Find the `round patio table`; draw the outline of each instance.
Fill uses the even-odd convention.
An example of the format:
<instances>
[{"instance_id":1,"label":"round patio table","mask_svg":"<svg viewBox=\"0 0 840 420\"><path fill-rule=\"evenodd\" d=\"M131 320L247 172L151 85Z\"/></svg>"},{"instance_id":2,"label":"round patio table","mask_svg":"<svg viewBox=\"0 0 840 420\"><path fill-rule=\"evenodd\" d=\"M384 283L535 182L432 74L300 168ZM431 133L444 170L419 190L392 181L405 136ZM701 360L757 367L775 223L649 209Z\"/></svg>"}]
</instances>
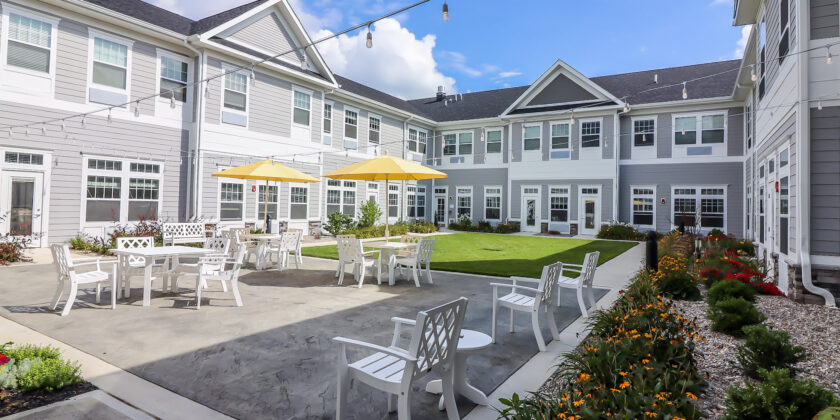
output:
<instances>
[{"instance_id":1,"label":"round patio table","mask_svg":"<svg viewBox=\"0 0 840 420\"><path fill-rule=\"evenodd\" d=\"M380 264L382 265L389 266L391 256L405 249L416 246L416 244L400 242L392 242L377 243L364 243L363 246L368 248L379 249L381 254ZM391 287L395 284L395 279L389 269L388 274L388 282Z\"/></svg>"},{"instance_id":2,"label":"round patio table","mask_svg":"<svg viewBox=\"0 0 840 420\"><path fill-rule=\"evenodd\" d=\"M267 268L269 255L268 253L269 243L273 240L280 239L282 236L278 234L249 234L246 239L257 242L257 260L255 264L255 268L257 271L261 271Z\"/></svg>"},{"instance_id":3,"label":"round patio table","mask_svg":"<svg viewBox=\"0 0 840 420\"><path fill-rule=\"evenodd\" d=\"M487 396L481 391L468 383L466 375L467 362L467 358L471 355L485 349L490 346L492 340L490 336L474 330L462 329L455 356L455 363L453 368L454 382L454 391L456 395L462 395L476 404L483 405L488 405L489 402ZM426 392L437 394L442 392L442 380L434 380L427 383ZM438 410L444 410L444 401L442 396L438 404Z\"/></svg>"}]
</instances>

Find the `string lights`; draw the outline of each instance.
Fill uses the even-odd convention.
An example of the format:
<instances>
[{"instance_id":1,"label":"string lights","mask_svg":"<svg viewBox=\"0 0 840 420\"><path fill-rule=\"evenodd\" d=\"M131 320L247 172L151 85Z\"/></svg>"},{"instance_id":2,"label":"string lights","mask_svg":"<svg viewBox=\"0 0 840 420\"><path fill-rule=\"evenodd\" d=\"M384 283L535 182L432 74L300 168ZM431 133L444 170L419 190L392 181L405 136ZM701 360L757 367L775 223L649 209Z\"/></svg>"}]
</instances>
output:
<instances>
[{"instance_id":1,"label":"string lights","mask_svg":"<svg viewBox=\"0 0 840 420\"><path fill-rule=\"evenodd\" d=\"M373 39L371 31L370 24L368 24L367 30L366 43L366 47L369 49L373 47Z\"/></svg>"},{"instance_id":2,"label":"string lights","mask_svg":"<svg viewBox=\"0 0 840 420\"><path fill-rule=\"evenodd\" d=\"M826 45L826 53L827 51L826 62L828 64L832 64L833 59L830 48L832 46L830 45Z\"/></svg>"},{"instance_id":3,"label":"string lights","mask_svg":"<svg viewBox=\"0 0 840 420\"><path fill-rule=\"evenodd\" d=\"M448 22L450 18L449 13L449 9L446 0L444 0L443 6L442 9L442 18L444 22Z\"/></svg>"}]
</instances>

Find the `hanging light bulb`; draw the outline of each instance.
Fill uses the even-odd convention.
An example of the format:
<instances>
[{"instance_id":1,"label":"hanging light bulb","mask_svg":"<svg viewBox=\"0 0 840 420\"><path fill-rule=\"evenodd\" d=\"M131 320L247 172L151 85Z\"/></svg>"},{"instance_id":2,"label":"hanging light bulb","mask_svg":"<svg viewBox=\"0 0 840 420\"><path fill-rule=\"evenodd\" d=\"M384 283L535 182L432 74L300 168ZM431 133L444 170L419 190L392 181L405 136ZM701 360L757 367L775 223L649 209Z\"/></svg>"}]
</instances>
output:
<instances>
[{"instance_id":1,"label":"hanging light bulb","mask_svg":"<svg viewBox=\"0 0 840 420\"><path fill-rule=\"evenodd\" d=\"M110 124L112 121L111 108L108 109L107 122Z\"/></svg>"},{"instance_id":2,"label":"hanging light bulb","mask_svg":"<svg viewBox=\"0 0 840 420\"><path fill-rule=\"evenodd\" d=\"M819 100L817 106L818 110L822 111L823 107L821 100Z\"/></svg>"},{"instance_id":3,"label":"hanging light bulb","mask_svg":"<svg viewBox=\"0 0 840 420\"><path fill-rule=\"evenodd\" d=\"M140 106L140 101L138 100L135 105L134 115L135 117L139 117L140 115L140 111L139 104Z\"/></svg>"},{"instance_id":4,"label":"hanging light bulb","mask_svg":"<svg viewBox=\"0 0 840 420\"><path fill-rule=\"evenodd\" d=\"M41 131L42 135L46 136L47 132L46 127L46 125L42 125Z\"/></svg>"},{"instance_id":5,"label":"hanging light bulb","mask_svg":"<svg viewBox=\"0 0 840 420\"><path fill-rule=\"evenodd\" d=\"M174 96L174 91L175 90L171 91L170 104L170 108L173 109L176 107L176 104Z\"/></svg>"},{"instance_id":6,"label":"hanging light bulb","mask_svg":"<svg viewBox=\"0 0 840 420\"><path fill-rule=\"evenodd\" d=\"M81 121L81 126L84 128L86 124L86 115L83 115Z\"/></svg>"},{"instance_id":7,"label":"hanging light bulb","mask_svg":"<svg viewBox=\"0 0 840 420\"><path fill-rule=\"evenodd\" d=\"M9 137L12 137L13 135L13 131L12 127L9 127L8 132Z\"/></svg>"},{"instance_id":8,"label":"hanging light bulb","mask_svg":"<svg viewBox=\"0 0 840 420\"><path fill-rule=\"evenodd\" d=\"M683 82L682 98L685 99L689 98L688 97L688 94L686 84L686 82Z\"/></svg>"},{"instance_id":9,"label":"hanging light bulb","mask_svg":"<svg viewBox=\"0 0 840 420\"><path fill-rule=\"evenodd\" d=\"M205 82L205 86L204 93L206 98L210 96L210 94L209 83Z\"/></svg>"},{"instance_id":10,"label":"hanging light bulb","mask_svg":"<svg viewBox=\"0 0 840 420\"><path fill-rule=\"evenodd\" d=\"M61 120L61 132L65 132L66 131L66 127L65 122L64 120Z\"/></svg>"},{"instance_id":11,"label":"hanging light bulb","mask_svg":"<svg viewBox=\"0 0 840 420\"><path fill-rule=\"evenodd\" d=\"M574 113L572 111L571 115L570 124L571 125L573 126L575 123Z\"/></svg>"},{"instance_id":12,"label":"hanging light bulb","mask_svg":"<svg viewBox=\"0 0 840 420\"><path fill-rule=\"evenodd\" d=\"M757 76L755 70L755 66L753 65L751 69L750 77L751 81L755 82L757 80Z\"/></svg>"},{"instance_id":13,"label":"hanging light bulb","mask_svg":"<svg viewBox=\"0 0 840 420\"><path fill-rule=\"evenodd\" d=\"M370 24L368 24L368 30L366 40L366 47L370 49L373 45L373 39L371 31Z\"/></svg>"},{"instance_id":14,"label":"hanging light bulb","mask_svg":"<svg viewBox=\"0 0 840 420\"><path fill-rule=\"evenodd\" d=\"M307 59L304 50L304 54L301 59L301 62L300 66L302 70L306 70L308 68L307 63Z\"/></svg>"},{"instance_id":15,"label":"hanging light bulb","mask_svg":"<svg viewBox=\"0 0 840 420\"><path fill-rule=\"evenodd\" d=\"M828 46L826 46L827 53L826 62L828 64L832 64L833 58L830 49L830 45Z\"/></svg>"},{"instance_id":16,"label":"hanging light bulb","mask_svg":"<svg viewBox=\"0 0 840 420\"><path fill-rule=\"evenodd\" d=\"M629 102L626 102L625 103L623 110L624 113L626 113L630 111L630 107ZM625 98L625 101L627 100Z\"/></svg>"},{"instance_id":17,"label":"hanging light bulb","mask_svg":"<svg viewBox=\"0 0 840 420\"><path fill-rule=\"evenodd\" d=\"M25 134L28 138L29 137L30 131L28 126L26 126L25 129Z\"/></svg>"},{"instance_id":18,"label":"hanging light bulb","mask_svg":"<svg viewBox=\"0 0 840 420\"><path fill-rule=\"evenodd\" d=\"M448 22L449 20L449 10L448 5L446 2L446 0L444 0L444 2L442 10L442 17L444 22Z\"/></svg>"},{"instance_id":19,"label":"hanging light bulb","mask_svg":"<svg viewBox=\"0 0 840 420\"><path fill-rule=\"evenodd\" d=\"M251 69L250 73L251 85L252 87L255 86L256 82L256 74L254 70L254 66L252 66Z\"/></svg>"}]
</instances>

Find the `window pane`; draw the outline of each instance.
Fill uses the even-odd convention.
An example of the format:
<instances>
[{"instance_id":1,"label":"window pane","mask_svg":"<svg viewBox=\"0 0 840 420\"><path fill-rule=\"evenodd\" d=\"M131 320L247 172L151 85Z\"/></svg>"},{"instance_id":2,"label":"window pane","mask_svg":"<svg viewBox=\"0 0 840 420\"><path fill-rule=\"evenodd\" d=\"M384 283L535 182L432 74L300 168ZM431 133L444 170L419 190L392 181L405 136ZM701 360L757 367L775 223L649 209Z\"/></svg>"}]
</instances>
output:
<instances>
[{"instance_id":1,"label":"window pane","mask_svg":"<svg viewBox=\"0 0 840 420\"><path fill-rule=\"evenodd\" d=\"M186 102L186 90L187 92L186 84L173 81L168 79L160 78L160 93L163 98L169 99L174 92L175 100L182 102Z\"/></svg>"},{"instance_id":2,"label":"window pane","mask_svg":"<svg viewBox=\"0 0 840 420\"><path fill-rule=\"evenodd\" d=\"M502 134L501 131L488 131L486 135L486 138L488 143L497 142L501 142L502 138Z\"/></svg>"},{"instance_id":3,"label":"window pane","mask_svg":"<svg viewBox=\"0 0 840 420\"><path fill-rule=\"evenodd\" d=\"M696 131L687 131L683 133L679 131L675 133L675 144L679 145L692 144L696 144Z\"/></svg>"},{"instance_id":4,"label":"window pane","mask_svg":"<svg viewBox=\"0 0 840 420\"><path fill-rule=\"evenodd\" d=\"M226 73L225 78L225 89L235 91L243 94L247 93L247 87L248 77L246 74L234 72Z\"/></svg>"},{"instance_id":5,"label":"window pane","mask_svg":"<svg viewBox=\"0 0 840 420\"><path fill-rule=\"evenodd\" d=\"M220 220L225 221L235 221L242 220L242 207L243 207L241 203L229 203L221 202L220 205Z\"/></svg>"},{"instance_id":6,"label":"window pane","mask_svg":"<svg viewBox=\"0 0 840 420\"><path fill-rule=\"evenodd\" d=\"M499 142L495 142L493 143L488 143L487 146L487 153L501 153L501 143Z\"/></svg>"},{"instance_id":7,"label":"window pane","mask_svg":"<svg viewBox=\"0 0 840 420\"><path fill-rule=\"evenodd\" d=\"M127 67L127 54L128 46L100 38L94 38L94 60L100 62L105 63L124 68Z\"/></svg>"},{"instance_id":8,"label":"window pane","mask_svg":"<svg viewBox=\"0 0 840 420\"><path fill-rule=\"evenodd\" d=\"M600 136L596 135L583 135L581 141L581 147L599 147L600 145Z\"/></svg>"},{"instance_id":9,"label":"window pane","mask_svg":"<svg viewBox=\"0 0 840 420\"><path fill-rule=\"evenodd\" d=\"M540 140L541 139L538 138L534 139L525 139L524 142L524 150L539 150L540 148Z\"/></svg>"},{"instance_id":10,"label":"window pane","mask_svg":"<svg viewBox=\"0 0 840 420\"><path fill-rule=\"evenodd\" d=\"M92 81L97 84L108 86L119 89L126 89L126 69L98 62L93 62L93 68Z\"/></svg>"},{"instance_id":11,"label":"window pane","mask_svg":"<svg viewBox=\"0 0 840 420\"><path fill-rule=\"evenodd\" d=\"M51 24L15 14L10 12L9 17L9 39L32 45L48 48L51 46Z\"/></svg>"},{"instance_id":12,"label":"window pane","mask_svg":"<svg viewBox=\"0 0 840 420\"><path fill-rule=\"evenodd\" d=\"M295 107L294 110L294 123L306 126L309 126L310 118L310 113L308 110L302 109Z\"/></svg>"},{"instance_id":13,"label":"window pane","mask_svg":"<svg viewBox=\"0 0 840 420\"><path fill-rule=\"evenodd\" d=\"M529 127L525 127L524 136L524 138L535 138L539 139L540 135L540 126L527 126Z\"/></svg>"},{"instance_id":14,"label":"window pane","mask_svg":"<svg viewBox=\"0 0 840 420\"><path fill-rule=\"evenodd\" d=\"M294 107L299 108L306 110L310 110L310 95L295 90L294 95Z\"/></svg>"},{"instance_id":15,"label":"window pane","mask_svg":"<svg viewBox=\"0 0 840 420\"><path fill-rule=\"evenodd\" d=\"M10 40L8 43L7 56L7 64L9 65L46 73L50 71L49 67L50 61L50 50L17 42Z\"/></svg>"},{"instance_id":16,"label":"window pane","mask_svg":"<svg viewBox=\"0 0 840 420\"><path fill-rule=\"evenodd\" d=\"M161 77L185 83L187 82L188 72L188 64L162 55L161 60Z\"/></svg>"},{"instance_id":17,"label":"window pane","mask_svg":"<svg viewBox=\"0 0 840 420\"><path fill-rule=\"evenodd\" d=\"M116 200L87 200L86 207L86 221L91 222L120 222L120 201Z\"/></svg>"},{"instance_id":18,"label":"window pane","mask_svg":"<svg viewBox=\"0 0 840 420\"><path fill-rule=\"evenodd\" d=\"M128 221L151 220L156 220L158 217L158 201L130 201L128 205Z\"/></svg>"},{"instance_id":19,"label":"window pane","mask_svg":"<svg viewBox=\"0 0 840 420\"><path fill-rule=\"evenodd\" d=\"M443 155L456 155L456 134L448 134L444 136L444 142Z\"/></svg>"},{"instance_id":20,"label":"window pane","mask_svg":"<svg viewBox=\"0 0 840 420\"><path fill-rule=\"evenodd\" d=\"M225 90L224 95L224 104L225 108L232 109L245 112L246 108L246 95L232 90Z\"/></svg>"},{"instance_id":21,"label":"window pane","mask_svg":"<svg viewBox=\"0 0 840 420\"><path fill-rule=\"evenodd\" d=\"M569 147L569 137L567 136L562 136L560 137L552 137L552 144L551 142L552 149L568 149Z\"/></svg>"},{"instance_id":22,"label":"window pane","mask_svg":"<svg viewBox=\"0 0 840 420\"><path fill-rule=\"evenodd\" d=\"M472 133L460 133L459 136L459 145L458 154L465 155L472 154Z\"/></svg>"},{"instance_id":23,"label":"window pane","mask_svg":"<svg viewBox=\"0 0 840 420\"><path fill-rule=\"evenodd\" d=\"M720 130L704 130L702 133L702 143L706 144L715 143L724 143L724 130Z\"/></svg>"},{"instance_id":24,"label":"window pane","mask_svg":"<svg viewBox=\"0 0 840 420\"><path fill-rule=\"evenodd\" d=\"M290 218L296 220L307 219L307 206L300 204L294 204L290 206Z\"/></svg>"}]
</instances>

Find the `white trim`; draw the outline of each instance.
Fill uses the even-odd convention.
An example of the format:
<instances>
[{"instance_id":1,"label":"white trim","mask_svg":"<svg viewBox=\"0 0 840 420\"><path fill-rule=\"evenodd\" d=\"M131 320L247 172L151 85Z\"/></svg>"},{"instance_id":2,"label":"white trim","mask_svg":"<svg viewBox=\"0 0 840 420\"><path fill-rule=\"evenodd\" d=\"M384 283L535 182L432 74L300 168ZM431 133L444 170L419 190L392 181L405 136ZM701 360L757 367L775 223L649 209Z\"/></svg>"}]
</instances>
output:
<instances>
[{"instance_id":1,"label":"white trim","mask_svg":"<svg viewBox=\"0 0 840 420\"><path fill-rule=\"evenodd\" d=\"M597 218L593 230L595 235L599 231L601 226L604 222L603 217L603 193L604 186L601 184L582 184L578 186L578 234L590 234L584 231L585 227L585 211L584 206L585 197L596 197L596 208L595 215ZM583 189L597 189L597 194L591 193L583 193Z\"/></svg>"},{"instance_id":2,"label":"white trim","mask_svg":"<svg viewBox=\"0 0 840 420\"><path fill-rule=\"evenodd\" d=\"M621 159L619 163L621 165L632 165L671 164L690 164L713 163L743 163L747 159L743 156L739 155L737 156L724 156L714 157L700 156L696 157L692 156L684 157L660 158L640 159Z\"/></svg>"},{"instance_id":3,"label":"white trim","mask_svg":"<svg viewBox=\"0 0 840 420\"><path fill-rule=\"evenodd\" d=\"M503 190L503 186L499 185L485 185L483 193L482 212L482 220L488 221L499 222L502 220L503 207L502 206ZM488 193L488 189L498 189L500 193L489 195L492 197L498 196L499 200L499 218L495 219L491 219L487 218L486 210L488 209L487 204Z\"/></svg>"},{"instance_id":4,"label":"white trim","mask_svg":"<svg viewBox=\"0 0 840 420\"><path fill-rule=\"evenodd\" d=\"M572 156L572 151L573 133L574 127L571 123L571 119L567 119L565 120L555 120L549 121L548 140L549 156L549 160L571 160ZM553 146L553 127L556 125L568 125L568 143L566 148L559 148L555 149ZM555 158L550 155L555 151L568 151L569 155L567 158Z\"/></svg>"},{"instance_id":5,"label":"white trim","mask_svg":"<svg viewBox=\"0 0 840 420\"><path fill-rule=\"evenodd\" d=\"M291 97L289 123L290 125L290 136L293 141L302 141L306 142L311 141L312 134L313 118L314 114L313 110L314 100L314 91L294 84L291 84ZM309 109L307 110L308 114L308 125L298 124L294 120L295 109L299 109L303 110L303 108L298 108L295 104L295 95L297 92L301 93L309 97Z\"/></svg>"},{"instance_id":6,"label":"white trim","mask_svg":"<svg viewBox=\"0 0 840 420\"><path fill-rule=\"evenodd\" d=\"M309 183L288 183L288 192L289 196L287 202L287 219L290 228L292 222L299 223L303 222L308 224L310 212L311 191ZM292 188L302 188L306 189L306 217L299 219L292 219L291 216L292 196ZM354 215L355 213L355 204L354 206ZM278 201L279 199L279 191L278 193ZM299 205L300 203L295 203Z\"/></svg>"},{"instance_id":7,"label":"white trim","mask_svg":"<svg viewBox=\"0 0 840 420\"><path fill-rule=\"evenodd\" d=\"M647 115L645 116L633 116L630 120L630 134L631 156L632 159L646 159L653 159L657 158L658 139L657 132L659 127L657 115ZM649 121L651 120L654 122L653 131L653 144L648 146L637 146L635 143L635 135L637 134L635 130L635 121Z\"/></svg>"},{"instance_id":8,"label":"white trim","mask_svg":"<svg viewBox=\"0 0 840 420\"><path fill-rule=\"evenodd\" d=\"M553 184L548 186L548 216L547 220L551 223L571 223L571 191L572 189L570 184ZM566 219L565 221L551 221L551 214L552 210L551 205L551 199L554 197L563 197L567 198ZM555 194L551 190L556 188L559 189L566 189L566 194L561 193Z\"/></svg>"},{"instance_id":9,"label":"white trim","mask_svg":"<svg viewBox=\"0 0 840 420\"><path fill-rule=\"evenodd\" d=\"M520 214L518 219L512 218L510 219L520 221L520 232L540 232L543 218L542 211L542 184L522 184L520 187ZM534 230L526 229L525 216L525 201L529 198L536 198L535 209L535 223ZM536 189L537 193L526 193L526 189Z\"/></svg>"},{"instance_id":10,"label":"white trim","mask_svg":"<svg viewBox=\"0 0 840 420\"><path fill-rule=\"evenodd\" d=\"M231 178L218 177L216 193L216 219L220 225L237 225L244 224L248 218L246 213L247 211L247 181L239 179ZM221 206L221 185L224 183L242 185L243 196L241 201L242 209L242 215L241 220L229 220L223 221L220 216ZM229 169L226 167L219 167L218 171Z\"/></svg>"},{"instance_id":11,"label":"white trim","mask_svg":"<svg viewBox=\"0 0 840 420\"><path fill-rule=\"evenodd\" d=\"M474 200L474 189L472 185L462 185L458 186L455 186L455 221L458 222L461 218L458 212L460 208L459 201L459 197L470 197L470 206L469 217L472 221L476 220L474 212L475 205ZM460 189L469 190L469 195L463 194L458 190L462 190Z\"/></svg>"},{"instance_id":12,"label":"white trim","mask_svg":"<svg viewBox=\"0 0 840 420\"><path fill-rule=\"evenodd\" d=\"M603 153L602 151L606 146L604 139L604 121L603 117L595 117L593 118L585 118L577 120L576 124L578 128L579 154L578 160L599 160L603 158ZM583 123L599 122L598 147L583 147Z\"/></svg>"},{"instance_id":13,"label":"white trim","mask_svg":"<svg viewBox=\"0 0 840 420\"><path fill-rule=\"evenodd\" d=\"M691 196L687 195L680 195L680 198L685 198L692 197L695 201L695 212L694 217L702 217L702 197L703 199L702 189L723 189L723 194L719 196L714 196L708 195L705 197L722 197L724 206L723 211L723 227L716 228L724 232L728 232L728 212L729 208L728 197L728 185L724 184L673 184L670 188L670 209L669 213L671 217L671 228L675 229L679 226L676 223L676 216L674 212L674 204L677 197L675 193L675 189L695 189L695 194ZM701 232L708 232L716 227L709 228L701 226Z\"/></svg>"},{"instance_id":14,"label":"white trim","mask_svg":"<svg viewBox=\"0 0 840 420\"><path fill-rule=\"evenodd\" d=\"M521 160L522 162L529 161L542 161L543 128L543 122L534 122L532 123L522 123ZM537 127L539 130L539 134L537 138L539 145L537 149L527 150L525 148L525 136L527 128ZM528 140L533 140L533 137L529 137Z\"/></svg>"},{"instance_id":15,"label":"white trim","mask_svg":"<svg viewBox=\"0 0 840 420\"><path fill-rule=\"evenodd\" d=\"M497 164L501 165L503 161L505 137L504 134L504 127L500 126L488 127L483 128L483 137L485 148L484 152L485 164ZM494 152L492 153L488 151L489 141L488 139L491 132L500 132L500 142L499 140L500 149L498 153Z\"/></svg>"},{"instance_id":16,"label":"white trim","mask_svg":"<svg viewBox=\"0 0 840 420\"><path fill-rule=\"evenodd\" d=\"M672 156L677 157L692 157L687 155L687 149L690 147L701 147L708 146L712 148L711 156L728 156L728 109L722 110L710 110L698 112L673 114L671 116L671 136ZM723 143L702 143L702 137L703 128L702 125L703 117L710 116L717 116L722 115L724 123L723 128ZM676 122L676 118L690 118L695 117L695 143L689 144L676 144L676 135L677 131Z\"/></svg>"},{"instance_id":17,"label":"white trim","mask_svg":"<svg viewBox=\"0 0 840 420\"><path fill-rule=\"evenodd\" d=\"M49 244L49 235L50 233L48 228L50 220L50 197L52 178L51 179L52 165L52 151L33 148L22 148L10 146L0 146L0 174L7 170L17 172L29 172L42 174L41 218L40 237L38 246L42 247ZM36 154L43 155L43 164L39 165L28 164L28 165L5 163L5 152L14 152ZM33 242L32 246L37 242Z\"/></svg>"},{"instance_id":18,"label":"white trim","mask_svg":"<svg viewBox=\"0 0 840 420\"><path fill-rule=\"evenodd\" d=\"M475 144L476 142L474 129L466 129L464 130L457 130L441 132L439 136L441 140L441 156L439 162L435 162L436 166L452 166L463 167L463 165L473 165L474 163ZM460 154L460 136L463 134L469 134L471 137L471 153L467 154ZM445 140L446 135L455 135L455 154L445 154L446 145ZM460 163L451 163L451 158L455 157L464 157L464 162ZM480 167L485 167L482 165L477 165Z\"/></svg>"},{"instance_id":19,"label":"white trim","mask_svg":"<svg viewBox=\"0 0 840 420\"><path fill-rule=\"evenodd\" d=\"M57 44L58 33L57 29L60 19L29 9L25 9L13 6L6 2L2 2L2 16L0 26L0 72L3 88L25 93L28 95L53 96L55 87ZM45 73L18 67L7 64L10 23L9 24L10 14L15 14L50 24L49 71ZM46 82L47 86L38 85ZM35 46L39 48L45 47Z\"/></svg>"},{"instance_id":20,"label":"white trim","mask_svg":"<svg viewBox=\"0 0 840 420\"><path fill-rule=\"evenodd\" d=\"M161 160L124 158L102 155L86 155L82 157L81 185L80 197L81 203L79 207L80 211L79 217L81 230L88 228L102 228L119 224L124 224L136 222L129 219L129 204L130 178L158 179L158 219L164 213L165 173L165 163ZM116 177L120 178L120 220L112 221L90 222L86 221L87 193L87 182L88 176L97 176ZM88 167L90 160L103 160L121 162L121 167L120 171L93 169ZM131 172L130 167L131 163L159 165L159 173Z\"/></svg>"},{"instance_id":21,"label":"white trim","mask_svg":"<svg viewBox=\"0 0 840 420\"><path fill-rule=\"evenodd\" d=\"M254 181L255 192L254 190L255 197L254 200L256 207L253 212L253 218L258 223L264 223L264 218L259 218L259 212L264 209L264 202L259 202L259 189L267 187L266 186L265 182L260 182ZM280 206L279 208L281 189L281 183L277 182L269 182L269 187L277 187L277 200L274 202L269 201L268 204L277 206L277 217L272 220L279 220L280 212Z\"/></svg>"},{"instance_id":22,"label":"white trim","mask_svg":"<svg viewBox=\"0 0 840 420\"><path fill-rule=\"evenodd\" d=\"M87 73L86 77L87 83L85 95L87 103L97 103L90 101L90 88L100 89L104 91L126 95L126 103L131 99L131 90L133 55L133 40L116 35L100 30L92 28L88 28L88 45L87 68ZM95 50L95 38L98 38L123 45L127 47L126 65L126 85L124 89L115 88L110 86L96 84L92 81ZM104 64L114 66L109 63L102 63Z\"/></svg>"},{"instance_id":23,"label":"white trim","mask_svg":"<svg viewBox=\"0 0 840 420\"><path fill-rule=\"evenodd\" d=\"M250 74L243 69L237 69L240 67L223 61L221 63L221 74L225 74L217 79L220 79L219 104L219 126L230 126L247 130L250 126L250 121L249 114L251 106L251 79ZM238 74L245 75L246 79L245 86L245 111L242 111L225 107L226 78L229 71ZM241 126L236 124L224 123L223 112L227 112L245 117L245 126Z\"/></svg>"},{"instance_id":24,"label":"white trim","mask_svg":"<svg viewBox=\"0 0 840 420\"><path fill-rule=\"evenodd\" d=\"M383 131L383 119L381 115L368 111L367 124L367 135L365 141L366 146L366 150L368 154L375 155L379 154L382 149ZM371 125L371 119L375 119L379 121L379 124L377 132L379 133L379 143L373 143L370 141Z\"/></svg>"},{"instance_id":25,"label":"white trim","mask_svg":"<svg viewBox=\"0 0 840 420\"><path fill-rule=\"evenodd\" d=\"M159 93L161 89L162 69L162 57L166 57L187 64L187 76L185 92L185 102L175 100L175 110L171 109L170 100L159 95L154 102L155 106L155 116L164 116L181 120L185 119L183 112L188 110L191 116L193 110L192 101L193 88L193 59L189 57L160 48L156 48L155 92Z\"/></svg>"},{"instance_id":26,"label":"white trim","mask_svg":"<svg viewBox=\"0 0 840 420\"><path fill-rule=\"evenodd\" d=\"M629 224L642 228L646 228L656 230L657 220L657 185L653 184L647 185L630 185L629 195L630 199L629 207L630 211L630 217ZM637 196L634 192L635 189L648 189L652 190L652 195L638 195L641 197L648 198L648 197L652 199L652 224L648 225L636 224L634 220L635 211L634 206L635 197Z\"/></svg>"}]
</instances>

